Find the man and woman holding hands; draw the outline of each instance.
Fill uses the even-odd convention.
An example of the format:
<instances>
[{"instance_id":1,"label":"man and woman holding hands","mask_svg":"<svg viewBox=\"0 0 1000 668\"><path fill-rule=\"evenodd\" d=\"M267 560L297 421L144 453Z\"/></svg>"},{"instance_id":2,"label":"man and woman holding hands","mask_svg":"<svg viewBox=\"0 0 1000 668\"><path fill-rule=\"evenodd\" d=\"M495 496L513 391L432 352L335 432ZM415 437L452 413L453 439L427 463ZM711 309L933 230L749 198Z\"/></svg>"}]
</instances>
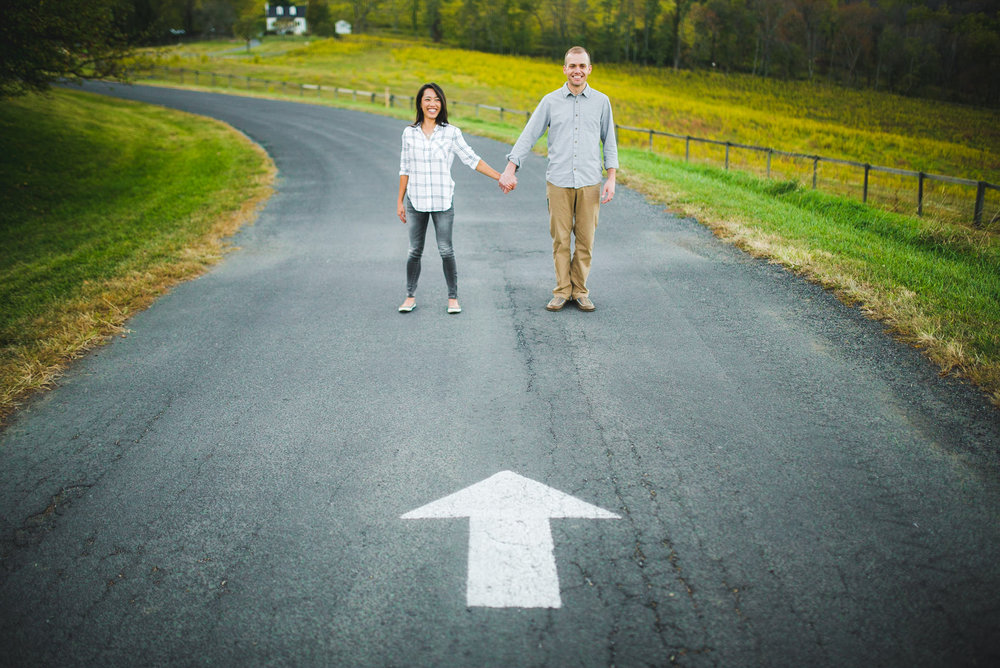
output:
<instances>
[{"instance_id":1,"label":"man and woman holding hands","mask_svg":"<svg viewBox=\"0 0 1000 668\"><path fill-rule=\"evenodd\" d=\"M586 84L592 68L588 52L581 47L572 47L565 55L563 70L567 83L542 98L507 157L508 162L502 174L486 164L466 143L459 129L448 123L445 93L435 84L426 84L418 91L416 122L404 130L402 142L399 197L396 211L403 224L409 224L410 243L407 264L407 297L398 311L411 312L416 306L415 296L427 225L432 219L448 288L448 313L462 312L457 297L457 274L452 241L454 183L449 172L455 156L471 168L498 181L499 187L506 193L517 187L516 170L541 136L548 130L548 158L546 185L556 282L552 298L545 307L551 311L561 310L568 301L575 300L581 311L595 311L586 286L600 205L613 199L618 161L613 118L609 98ZM608 174L602 188L601 181L605 169Z\"/></svg>"}]
</instances>

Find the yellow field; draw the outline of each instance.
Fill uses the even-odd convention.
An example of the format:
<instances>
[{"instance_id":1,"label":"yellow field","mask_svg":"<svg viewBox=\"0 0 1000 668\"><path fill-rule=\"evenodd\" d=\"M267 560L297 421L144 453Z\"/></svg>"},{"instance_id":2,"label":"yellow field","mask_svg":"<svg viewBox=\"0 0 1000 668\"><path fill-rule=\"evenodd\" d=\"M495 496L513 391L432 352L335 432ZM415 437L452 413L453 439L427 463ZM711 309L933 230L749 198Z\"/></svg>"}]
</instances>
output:
<instances>
[{"instance_id":1,"label":"yellow field","mask_svg":"<svg viewBox=\"0 0 1000 668\"><path fill-rule=\"evenodd\" d=\"M641 128L954 177L1000 183L1000 114L995 110L948 104L868 91L858 91L817 83L778 81L743 75L681 72L660 68L596 64L589 81L612 98L618 125ZM440 83L452 101L502 106L508 109L531 110L539 98L563 82L559 62L444 48L412 40L359 35L338 39L269 38L249 52L237 42L210 42L156 50L157 64L281 81L412 95L426 80ZM924 214L967 223L972 217L975 187L926 182ZM868 200L894 211L916 213L917 178L871 173ZM819 163L818 188L861 199L863 169ZM771 176L812 185L813 161L774 158ZM731 149L730 165L764 175L767 157L759 152ZM724 160L724 147L692 145L691 160L720 165ZM674 156L685 156L685 142L656 136L652 148ZM985 228L997 230L1000 192L988 191ZM649 146L649 134L622 130L618 140L625 146Z\"/></svg>"}]
</instances>

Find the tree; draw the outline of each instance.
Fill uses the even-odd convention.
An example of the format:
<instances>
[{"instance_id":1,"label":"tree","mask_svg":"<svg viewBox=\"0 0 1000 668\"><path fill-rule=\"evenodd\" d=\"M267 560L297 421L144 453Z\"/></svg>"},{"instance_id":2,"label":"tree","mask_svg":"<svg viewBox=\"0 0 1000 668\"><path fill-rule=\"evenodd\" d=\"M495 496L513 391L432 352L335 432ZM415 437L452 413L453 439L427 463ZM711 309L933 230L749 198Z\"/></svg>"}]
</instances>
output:
<instances>
[{"instance_id":1,"label":"tree","mask_svg":"<svg viewBox=\"0 0 1000 668\"><path fill-rule=\"evenodd\" d=\"M335 28L330 9L325 0L310 0L307 6L305 17L309 31L313 34L323 37L335 36Z\"/></svg>"},{"instance_id":2,"label":"tree","mask_svg":"<svg viewBox=\"0 0 1000 668\"><path fill-rule=\"evenodd\" d=\"M837 24L838 29L836 43L839 47L847 82L851 84L857 83L859 65L870 61L875 47L875 27L878 20L879 10L869 5L867 1L844 5L838 9Z\"/></svg>"},{"instance_id":3,"label":"tree","mask_svg":"<svg viewBox=\"0 0 1000 668\"><path fill-rule=\"evenodd\" d=\"M754 62L754 72L766 77L771 74L772 56L778 35L778 30L784 17L792 8L783 0L754 0L751 4L757 21L756 40L757 47Z\"/></svg>"},{"instance_id":4,"label":"tree","mask_svg":"<svg viewBox=\"0 0 1000 668\"><path fill-rule=\"evenodd\" d=\"M202 0L198 9L199 22L202 34L210 36L218 36L230 34L239 14L232 0ZM258 7L258 14L262 12Z\"/></svg>"},{"instance_id":5,"label":"tree","mask_svg":"<svg viewBox=\"0 0 1000 668\"><path fill-rule=\"evenodd\" d=\"M657 61L656 50L654 41L656 29L656 24L660 11L660 0L645 0L643 6L643 19L640 37L641 45L642 61L647 63Z\"/></svg>"},{"instance_id":6,"label":"tree","mask_svg":"<svg viewBox=\"0 0 1000 668\"><path fill-rule=\"evenodd\" d=\"M441 6L441 0L427 0L426 7L426 21L429 35L435 43L442 42L444 35Z\"/></svg>"},{"instance_id":7,"label":"tree","mask_svg":"<svg viewBox=\"0 0 1000 668\"><path fill-rule=\"evenodd\" d=\"M956 74L954 82L961 95L969 100L1000 106L1000 81L996 75L1000 68L1000 10L991 17L984 13L971 14L963 18L960 24L956 26L956 31L959 36Z\"/></svg>"},{"instance_id":8,"label":"tree","mask_svg":"<svg viewBox=\"0 0 1000 668\"><path fill-rule=\"evenodd\" d=\"M809 79L814 79L816 63L822 50L823 40L829 34L835 12L835 0L797 0L797 7L804 27L806 64Z\"/></svg>"},{"instance_id":9,"label":"tree","mask_svg":"<svg viewBox=\"0 0 1000 668\"><path fill-rule=\"evenodd\" d=\"M252 40L260 35L265 31L266 23L264 18L260 12L243 14L233 25L233 32L235 36L245 40L247 51L250 51Z\"/></svg>"},{"instance_id":10,"label":"tree","mask_svg":"<svg viewBox=\"0 0 1000 668\"><path fill-rule=\"evenodd\" d=\"M119 0L8 0L0 22L0 98L47 90L57 80L78 80L98 78L126 78L127 59L132 42L125 29L130 17L131 3Z\"/></svg>"},{"instance_id":11,"label":"tree","mask_svg":"<svg viewBox=\"0 0 1000 668\"><path fill-rule=\"evenodd\" d=\"M368 31L368 25L369 17L377 8L381 0L350 0L350 4L352 9L354 22L353 24L355 32L362 33Z\"/></svg>"},{"instance_id":12,"label":"tree","mask_svg":"<svg viewBox=\"0 0 1000 668\"><path fill-rule=\"evenodd\" d=\"M672 61L674 70L678 70L680 66L682 47L681 27L686 16L691 7L694 0L674 0L674 11L670 18L671 42L674 51Z\"/></svg>"}]
</instances>

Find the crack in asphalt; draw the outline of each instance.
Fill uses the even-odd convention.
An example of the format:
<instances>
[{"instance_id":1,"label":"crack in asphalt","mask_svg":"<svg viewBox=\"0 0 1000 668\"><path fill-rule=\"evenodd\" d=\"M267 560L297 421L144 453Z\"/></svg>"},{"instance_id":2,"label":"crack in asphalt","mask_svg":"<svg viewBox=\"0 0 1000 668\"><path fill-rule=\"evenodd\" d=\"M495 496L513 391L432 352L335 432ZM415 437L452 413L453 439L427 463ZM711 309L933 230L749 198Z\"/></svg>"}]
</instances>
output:
<instances>
[{"instance_id":1,"label":"crack in asphalt","mask_svg":"<svg viewBox=\"0 0 1000 668\"><path fill-rule=\"evenodd\" d=\"M10 534L0 537L0 563L5 563L12 554L15 549L33 546L41 542L46 534L54 530L58 517L67 512L74 502L92 488L93 484L78 483L62 487L59 492L51 496L45 508L27 517Z\"/></svg>"}]
</instances>

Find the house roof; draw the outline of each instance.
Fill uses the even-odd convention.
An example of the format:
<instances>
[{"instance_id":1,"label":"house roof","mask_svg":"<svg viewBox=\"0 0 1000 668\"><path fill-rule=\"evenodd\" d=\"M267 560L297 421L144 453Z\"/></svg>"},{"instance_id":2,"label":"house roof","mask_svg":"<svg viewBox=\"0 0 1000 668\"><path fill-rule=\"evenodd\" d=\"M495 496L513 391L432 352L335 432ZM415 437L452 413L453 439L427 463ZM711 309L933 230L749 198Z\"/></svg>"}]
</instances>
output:
<instances>
[{"instance_id":1,"label":"house roof","mask_svg":"<svg viewBox=\"0 0 1000 668\"><path fill-rule=\"evenodd\" d=\"M266 17L271 18L286 18L290 17L295 18L305 18L307 6L303 5L296 5L293 3L282 3L270 4L266 4ZM281 14L276 13L279 6L282 10ZM292 7L296 10L293 12L289 11Z\"/></svg>"}]
</instances>

